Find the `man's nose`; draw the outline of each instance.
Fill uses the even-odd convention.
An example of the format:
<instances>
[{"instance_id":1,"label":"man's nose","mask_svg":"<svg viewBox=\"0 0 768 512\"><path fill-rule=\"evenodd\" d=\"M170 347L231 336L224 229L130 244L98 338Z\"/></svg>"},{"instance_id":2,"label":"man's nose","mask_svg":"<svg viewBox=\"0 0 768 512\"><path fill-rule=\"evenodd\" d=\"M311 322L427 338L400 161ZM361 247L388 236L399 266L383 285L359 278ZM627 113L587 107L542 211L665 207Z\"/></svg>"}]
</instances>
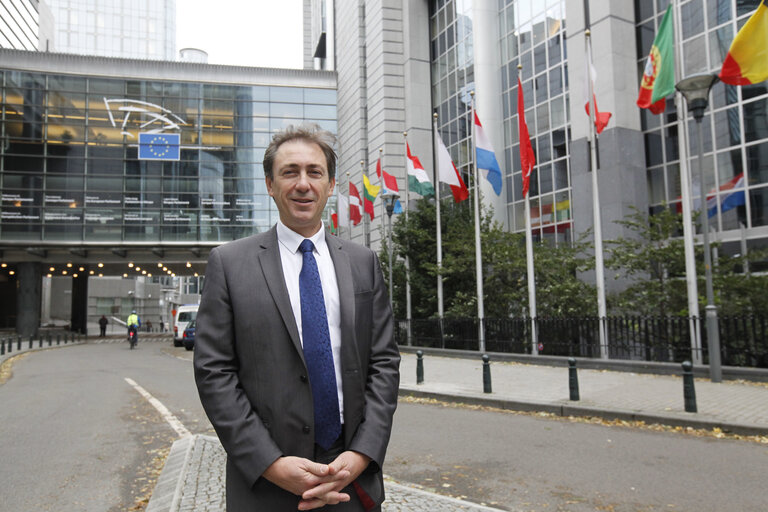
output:
<instances>
[{"instance_id":1,"label":"man's nose","mask_svg":"<svg viewBox=\"0 0 768 512\"><path fill-rule=\"evenodd\" d=\"M309 180L308 173L305 171L301 171L299 174L297 183L297 187L304 189L308 188L309 186Z\"/></svg>"}]
</instances>

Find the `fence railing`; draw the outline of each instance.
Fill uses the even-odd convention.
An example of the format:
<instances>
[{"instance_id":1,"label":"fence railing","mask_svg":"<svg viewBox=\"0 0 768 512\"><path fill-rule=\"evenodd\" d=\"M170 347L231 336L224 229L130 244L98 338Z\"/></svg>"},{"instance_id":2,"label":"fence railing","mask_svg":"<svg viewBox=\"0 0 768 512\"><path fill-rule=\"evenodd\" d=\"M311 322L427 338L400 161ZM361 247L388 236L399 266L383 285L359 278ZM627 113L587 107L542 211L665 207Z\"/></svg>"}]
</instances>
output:
<instances>
[{"instance_id":1,"label":"fence railing","mask_svg":"<svg viewBox=\"0 0 768 512\"><path fill-rule=\"evenodd\" d=\"M688 359L708 362L707 336L704 319L677 316L655 317L625 316L610 316L603 318L607 342L605 347L600 346L599 330L601 319L597 317L582 317L538 318L536 322L539 355L549 355L600 358L602 348L609 359L617 359L668 362L681 362ZM768 316L720 316L719 322L722 365L768 368ZM443 319L411 319L410 324L410 343L415 346L467 350L479 350L477 318L447 318ZM485 350L491 352L532 354L531 318L488 318L484 320ZM395 334L398 344L409 345L409 324L407 320L397 320ZM691 345L691 328L701 330L701 354L694 354Z\"/></svg>"}]
</instances>

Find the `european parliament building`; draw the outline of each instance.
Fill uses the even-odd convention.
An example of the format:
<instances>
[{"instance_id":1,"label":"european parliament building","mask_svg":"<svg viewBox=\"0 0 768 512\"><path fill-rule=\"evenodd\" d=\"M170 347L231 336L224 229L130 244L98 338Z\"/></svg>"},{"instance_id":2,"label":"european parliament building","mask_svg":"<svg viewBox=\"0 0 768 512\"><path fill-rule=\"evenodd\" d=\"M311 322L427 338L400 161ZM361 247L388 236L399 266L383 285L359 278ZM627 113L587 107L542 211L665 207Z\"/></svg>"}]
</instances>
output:
<instances>
[{"instance_id":1,"label":"european parliament building","mask_svg":"<svg viewBox=\"0 0 768 512\"><path fill-rule=\"evenodd\" d=\"M635 106L648 52L670 0L422 0L418 1L382 0L342 2L311 0L312 25L308 47L318 68L335 70L338 76L339 135L344 151L340 160L341 179L347 170L359 189L362 180L360 160L376 184L375 168L381 147L385 169L399 178L401 193L405 187L405 131L412 152L418 156L430 174L433 168L432 113L438 113L438 132L467 183L473 164L469 92L474 90L477 112L494 148L505 180L502 195L496 196L485 179L479 180L484 202L493 208L495 218L513 232L525 231L518 129L518 68L525 100L525 114L537 163L531 177L531 216L535 240L567 244L592 227L592 192L588 144L585 29L588 11L596 74L595 91L600 111L613 113L610 122L599 138L599 189L603 237L607 240L630 234L616 222L635 209L653 213L664 206L679 209L681 198L680 163L696 171L697 149L694 120L688 117L688 153L681 163L679 126L673 96L669 97L665 114L654 115ZM744 174L743 204L731 209L718 208L711 221L724 254L740 253L743 237L748 248L765 247L768 237L768 88L765 83L742 87L716 83L703 119L703 160L705 184L692 172L693 204L699 204L702 188L721 202L729 182ZM675 0L678 40L676 52L681 77L719 71L734 35L761 2L757 0ZM362 225L351 229L352 238L362 240Z\"/></svg>"},{"instance_id":2,"label":"european parliament building","mask_svg":"<svg viewBox=\"0 0 768 512\"><path fill-rule=\"evenodd\" d=\"M517 94L519 77L525 99L525 114L537 162L531 177L531 216L535 239L554 244L569 243L592 227L592 193L588 143L585 31L590 26L598 108L613 115L599 139L600 211L604 240L630 234L617 222L635 209L653 213L663 207L678 208L681 200L681 166L696 169L698 149L692 117L680 123L672 96L661 116L635 106L646 59L669 0L349 0L304 0L304 70L278 70L0 50L1 119L0 134L0 302L0 324L25 332L39 324L40 280L49 274L71 276L72 328L81 328L104 308L84 307L88 276L175 275L202 274L209 247L270 227L277 217L262 183L261 156L272 131L286 124L311 120L339 133L339 189L346 193L349 180L361 187L363 171L374 180L377 160L405 186L405 138L430 175L433 171L433 113L437 113L438 132L467 182L472 165L469 93L474 90L477 110L501 167L505 185L499 197L482 178L479 184L485 203L493 208L495 219L512 231L523 231L525 212L519 154ZM739 87L716 83L703 119L703 185L692 172L693 205L699 203L704 190L719 205L729 182L741 177L743 201L732 209L716 208L711 223L725 255L767 246L768 234L768 91L765 83ZM734 35L758 6L759 0L676 0L678 77L718 72ZM139 159L140 133L179 135L179 160ZM375 247L384 232L379 209L370 238ZM363 242L362 224L340 234Z\"/></svg>"},{"instance_id":3,"label":"european parliament building","mask_svg":"<svg viewBox=\"0 0 768 512\"><path fill-rule=\"evenodd\" d=\"M263 69L190 63L123 59L9 50L0 50L1 143L0 148L0 274L0 324L29 334L40 322L41 279L50 275L72 277L72 329L81 330L112 307L87 309L88 277L202 275L210 247L270 228L278 216L266 191L261 162L272 133L288 125L311 121L336 132L336 77L327 71ZM149 155L142 155L142 134L175 138L171 154L157 140Z\"/></svg>"}]
</instances>

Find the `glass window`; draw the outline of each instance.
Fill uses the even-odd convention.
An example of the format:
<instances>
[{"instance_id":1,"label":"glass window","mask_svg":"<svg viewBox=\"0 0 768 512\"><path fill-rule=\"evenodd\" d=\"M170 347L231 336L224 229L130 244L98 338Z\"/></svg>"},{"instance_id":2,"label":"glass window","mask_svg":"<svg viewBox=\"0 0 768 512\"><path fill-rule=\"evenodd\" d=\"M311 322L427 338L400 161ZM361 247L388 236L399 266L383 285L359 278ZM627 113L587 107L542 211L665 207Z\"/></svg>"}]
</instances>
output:
<instances>
[{"instance_id":1,"label":"glass window","mask_svg":"<svg viewBox=\"0 0 768 512\"><path fill-rule=\"evenodd\" d=\"M750 146L746 148L748 176L750 185L764 183L768 183L768 141L763 143Z\"/></svg>"}]
</instances>

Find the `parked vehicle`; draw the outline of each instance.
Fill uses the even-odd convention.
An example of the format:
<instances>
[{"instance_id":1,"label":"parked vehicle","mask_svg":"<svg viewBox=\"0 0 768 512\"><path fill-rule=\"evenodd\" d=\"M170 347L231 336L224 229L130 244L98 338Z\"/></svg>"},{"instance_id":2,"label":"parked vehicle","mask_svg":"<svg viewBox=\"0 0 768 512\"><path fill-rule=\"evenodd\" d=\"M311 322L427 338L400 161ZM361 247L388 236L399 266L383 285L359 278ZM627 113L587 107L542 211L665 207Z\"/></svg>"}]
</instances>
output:
<instances>
[{"instance_id":1,"label":"parked vehicle","mask_svg":"<svg viewBox=\"0 0 768 512\"><path fill-rule=\"evenodd\" d=\"M193 320L184 331L182 337L183 341L183 345L187 351L193 350L195 342L195 334L196 320Z\"/></svg>"},{"instance_id":2,"label":"parked vehicle","mask_svg":"<svg viewBox=\"0 0 768 512\"><path fill-rule=\"evenodd\" d=\"M183 336L184 330L188 327L190 322L194 321L196 317L199 305L197 304L189 304L187 305L182 305L178 307L174 319L173 329L174 337L174 346L179 347L183 345Z\"/></svg>"}]
</instances>

